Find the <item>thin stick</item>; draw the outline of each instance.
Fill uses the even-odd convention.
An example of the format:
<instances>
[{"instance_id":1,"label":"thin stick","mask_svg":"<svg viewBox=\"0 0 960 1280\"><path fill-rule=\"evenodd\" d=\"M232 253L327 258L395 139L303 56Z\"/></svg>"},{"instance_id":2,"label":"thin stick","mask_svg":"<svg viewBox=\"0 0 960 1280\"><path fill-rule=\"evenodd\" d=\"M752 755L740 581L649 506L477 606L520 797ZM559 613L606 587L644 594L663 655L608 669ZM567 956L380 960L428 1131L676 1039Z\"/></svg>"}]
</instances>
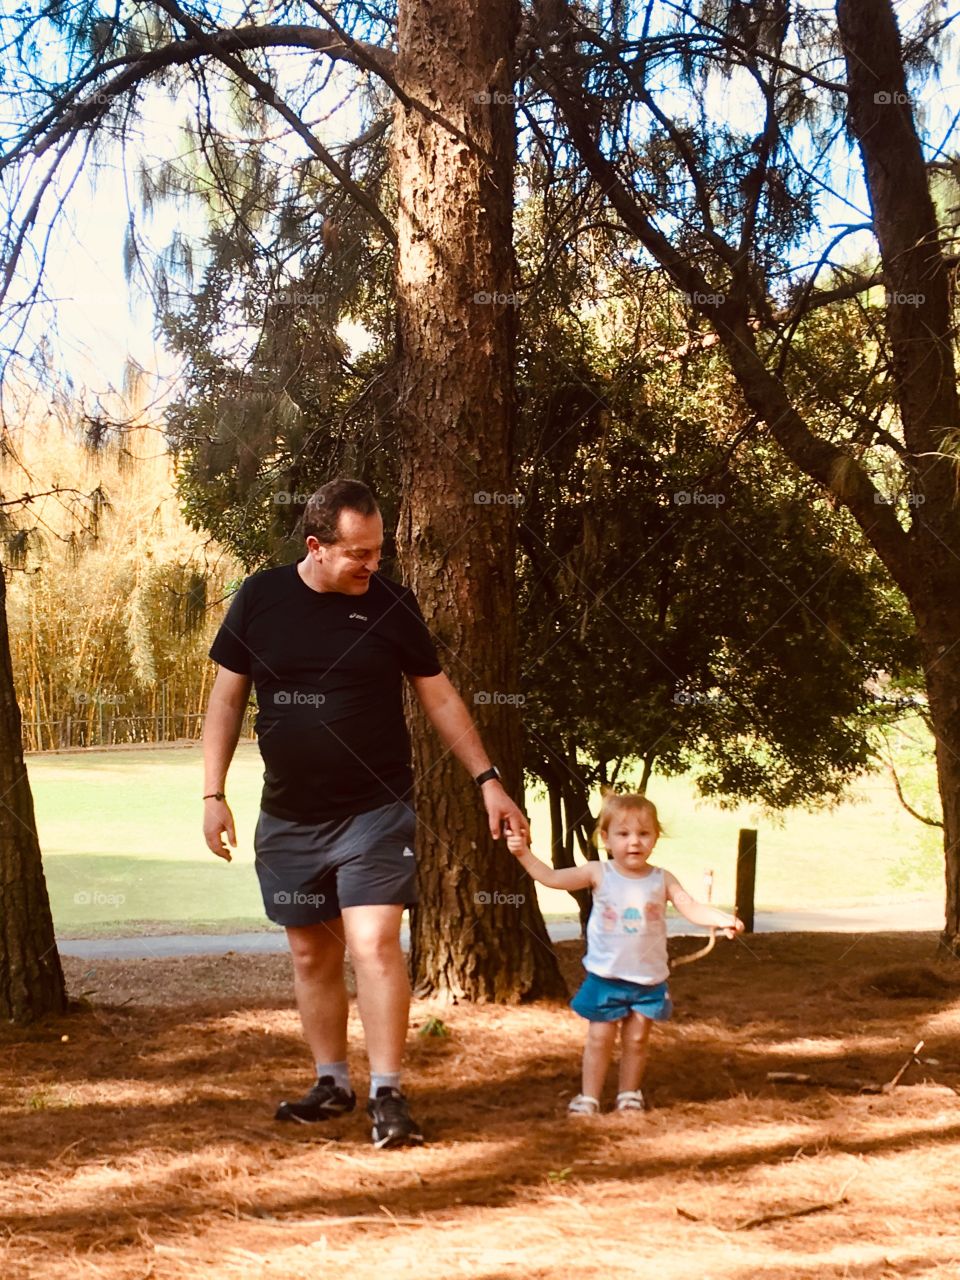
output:
<instances>
[{"instance_id":1,"label":"thin stick","mask_svg":"<svg viewBox=\"0 0 960 1280\"><path fill-rule=\"evenodd\" d=\"M695 961L704 957L712 951L716 942L716 928L711 926L709 939L706 945L687 955L674 958L670 963L670 968L673 969Z\"/></svg>"},{"instance_id":2,"label":"thin stick","mask_svg":"<svg viewBox=\"0 0 960 1280\"><path fill-rule=\"evenodd\" d=\"M801 1073L775 1072L767 1072L766 1078L768 1082L776 1084L791 1084L853 1092L880 1092L880 1087L875 1085L863 1083L859 1081L843 1081Z\"/></svg>"},{"instance_id":3,"label":"thin stick","mask_svg":"<svg viewBox=\"0 0 960 1280\"><path fill-rule=\"evenodd\" d=\"M734 1230L749 1230L762 1225L809 1215L820 1212L827 1211L847 1202L846 1194L842 1194L839 1198L826 1202L822 1202L791 1210L776 1211L748 1219L735 1225Z\"/></svg>"},{"instance_id":4,"label":"thin stick","mask_svg":"<svg viewBox=\"0 0 960 1280\"><path fill-rule=\"evenodd\" d=\"M883 1093L890 1092L896 1088L904 1074L917 1059L917 1055L923 1047L925 1042L921 1039L916 1045L909 1056L890 1081L885 1084L881 1087Z\"/></svg>"},{"instance_id":5,"label":"thin stick","mask_svg":"<svg viewBox=\"0 0 960 1280\"><path fill-rule=\"evenodd\" d=\"M84 1136L67 1145L61 1152L52 1159L51 1164L56 1164L70 1151L78 1146L87 1140Z\"/></svg>"}]
</instances>

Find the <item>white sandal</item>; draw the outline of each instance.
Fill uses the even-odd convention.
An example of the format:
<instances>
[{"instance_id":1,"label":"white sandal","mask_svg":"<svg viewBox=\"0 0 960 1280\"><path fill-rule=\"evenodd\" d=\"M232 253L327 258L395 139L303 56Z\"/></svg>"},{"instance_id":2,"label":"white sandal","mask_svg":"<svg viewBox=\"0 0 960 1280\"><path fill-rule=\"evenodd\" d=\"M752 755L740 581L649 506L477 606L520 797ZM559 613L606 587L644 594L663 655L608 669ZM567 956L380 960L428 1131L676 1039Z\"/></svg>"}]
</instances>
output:
<instances>
[{"instance_id":1,"label":"white sandal","mask_svg":"<svg viewBox=\"0 0 960 1280\"><path fill-rule=\"evenodd\" d=\"M579 1094L572 1098L568 1106L568 1113L572 1115L596 1115L599 1111L599 1103L598 1099L588 1095Z\"/></svg>"},{"instance_id":2,"label":"white sandal","mask_svg":"<svg viewBox=\"0 0 960 1280\"><path fill-rule=\"evenodd\" d=\"M642 1093L639 1089L632 1091L625 1091L618 1094L616 1099L615 1108L618 1111L645 1111L645 1101Z\"/></svg>"}]
</instances>

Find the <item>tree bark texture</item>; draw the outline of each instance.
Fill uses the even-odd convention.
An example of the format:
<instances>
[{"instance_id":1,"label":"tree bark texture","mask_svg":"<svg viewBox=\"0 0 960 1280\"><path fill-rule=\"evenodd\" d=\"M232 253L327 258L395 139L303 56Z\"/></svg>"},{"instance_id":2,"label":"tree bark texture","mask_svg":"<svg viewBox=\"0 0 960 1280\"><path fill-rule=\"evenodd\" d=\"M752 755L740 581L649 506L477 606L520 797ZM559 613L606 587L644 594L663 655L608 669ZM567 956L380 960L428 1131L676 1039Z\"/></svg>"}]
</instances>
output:
<instances>
[{"instance_id":1,"label":"tree bark texture","mask_svg":"<svg viewBox=\"0 0 960 1280\"><path fill-rule=\"evenodd\" d=\"M447 671L473 715L488 750L513 798L522 796L519 677L516 662L515 528L517 509L513 471L515 305L512 242L514 123L511 70L520 10L514 0L406 0L399 5L396 80L403 94L432 108L430 115L397 102L394 153L398 198L398 374L402 496L398 541L405 581L415 590ZM421 901L413 919L411 957L416 989L457 998L506 1001L563 993L564 988L534 895L534 886L500 841L492 842L477 787L411 704L416 772Z\"/></svg>"},{"instance_id":2,"label":"tree bark texture","mask_svg":"<svg viewBox=\"0 0 960 1280\"><path fill-rule=\"evenodd\" d=\"M63 1013L66 1008L65 985L56 943L36 828L32 797L21 745L21 718L14 687L5 608L5 584L0 566L0 1019L21 1023L32 1021L45 1015Z\"/></svg>"}]
</instances>

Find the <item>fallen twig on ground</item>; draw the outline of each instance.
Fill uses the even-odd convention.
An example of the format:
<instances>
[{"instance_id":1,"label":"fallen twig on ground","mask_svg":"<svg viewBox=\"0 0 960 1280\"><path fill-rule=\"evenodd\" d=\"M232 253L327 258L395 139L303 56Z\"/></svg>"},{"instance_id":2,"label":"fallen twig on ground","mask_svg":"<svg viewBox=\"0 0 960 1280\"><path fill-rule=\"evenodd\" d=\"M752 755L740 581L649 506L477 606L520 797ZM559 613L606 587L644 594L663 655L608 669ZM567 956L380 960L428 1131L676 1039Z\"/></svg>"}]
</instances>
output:
<instances>
[{"instance_id":1,"label":"fallen twig on ground","mask_svg":"<svg viewBox=\"0 0 960 1280\"><path fill-rule=\"evenodd\" d=\"M879 1086L872 1086L860 1081L843 1081L804 1073L775 1071L767 1073L766 1078L768 1082L776 1084L796 1084L856 1092L864 1091L874 1088L879 1090Z\"/></svg>"},{"instance_id":2,"label":"fallen twig on ground","mask_svg":"<svg viewBox=\"0 0 960 1280\"><path fill-rule=\"evenodd\" d=\"M831 1210L847 1202L846 1194L842 1194L837 1198L830 1201L818 1202L814 1204L793 1209L772 1212L747 1219L734 1225L734 1230L749 1230L762 1225Z\"/></svg>"},{"instance_id":3,"label":"fallen twig on ground","mask_svg":"<svg viewBox=\"0 0 960 1280\"><path fill-rule=\"evenodd\" d=\"M881 1086L881 1091L884 1093L891 1092L899 1083L905 1073L911 1065L918 1060L917 1057L925 1042L921 1039L915 1046L911 1053L895 1074L890 1081Z\"/></svg>"},{"instance_id":4,"label":"fallen twig on ground","mask_svg":"<svg viewBox=\"0 0 960 1280\"><path fill-rule=\"evenodd\" d=\"M918 1055L925 1042L920 1039L892 1078L884 1084L877 1084L873 1082L845 1081L804 1073L781 1071L768 1072L766 1078L768 1082L776 1084L794 1084L871 1094L888 1094L896 1088L911 1065L920 1062Z\"/></svg>"},{"instance_id":5,"label":"fallen twig on ground","mask_svg":"<svg viewBox=\"0 0 960 1280\"><path fill-rule=\"evenodd\" d=\"M730 1227L724 1228L712 1220L692 1213L681 1206L675 1206L677 1215L689 1221L710 1226L720 1230L746 1231L768 1224L811 1215L816 1213L829 1211L847 1202L846 1187L848 1182L837 1197L829 1201L822 1201L789 1209L775 1210L734 1223Z\"/></svg>"}]
</instances>

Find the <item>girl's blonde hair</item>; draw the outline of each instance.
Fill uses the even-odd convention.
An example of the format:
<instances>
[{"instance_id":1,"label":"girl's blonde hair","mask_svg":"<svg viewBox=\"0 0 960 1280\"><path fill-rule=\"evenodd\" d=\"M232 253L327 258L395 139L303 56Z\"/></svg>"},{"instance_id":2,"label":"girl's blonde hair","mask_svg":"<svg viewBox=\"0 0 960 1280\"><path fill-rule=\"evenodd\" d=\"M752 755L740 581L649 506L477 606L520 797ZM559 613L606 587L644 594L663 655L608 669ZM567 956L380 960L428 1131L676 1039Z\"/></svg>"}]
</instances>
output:
<instances>
[{"instance_id":1,"label":"girl's blonde hair","mask_svg":"<svg viewBox=\"0 0 960 1280\"><path fill-rule=\"evenodd\" d=\"M648 813L659 838L663 833L655 804L641 793L618 793L611 788L603 790L603 797L600 811L593 835L593 842L598 851L601 833L608 830L618 813L627 811Z\"/></svg>"}]
</instances>

